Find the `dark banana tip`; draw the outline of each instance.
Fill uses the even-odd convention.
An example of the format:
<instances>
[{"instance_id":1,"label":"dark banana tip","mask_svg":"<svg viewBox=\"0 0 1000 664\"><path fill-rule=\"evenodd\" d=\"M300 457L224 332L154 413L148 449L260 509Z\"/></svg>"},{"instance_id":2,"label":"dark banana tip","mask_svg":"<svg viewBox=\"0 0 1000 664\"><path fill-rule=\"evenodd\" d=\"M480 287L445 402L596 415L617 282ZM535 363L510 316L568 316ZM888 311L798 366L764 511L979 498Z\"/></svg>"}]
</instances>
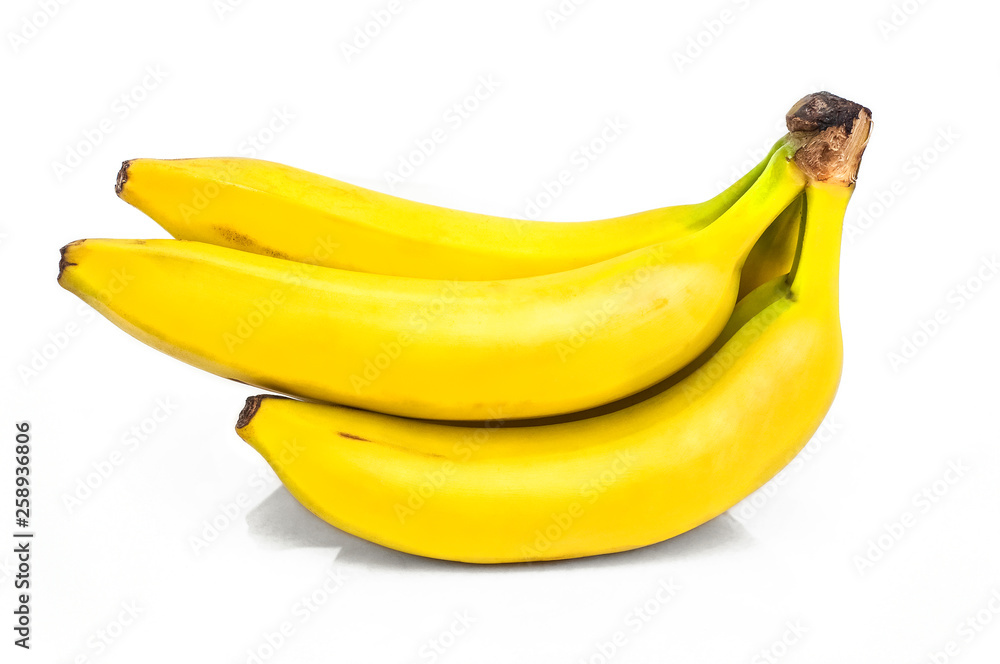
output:
<instances>
[{"instance_id":1,"label":"dark banana tip","mask_svg":"<svg viewBox=\"0 0 1000 664\"><path fill-rule=\"evenodd\" d=\"M81 244L85 242L85 240L78 240L65 245L60 250L59 271L57 277L57 281L61 281L64 270L69 266L77 265L77 263L70 261L67 257L67 253L70 248Z\"/></svg>"},{"instance_id":2,"label":"dark banana tip","mask_svg":"<svg viewBox=\"0 0 1000 664\"><path fill-rule=\"evenodd\" d=\"M239 415L236 425L237 430L244 428L248 425L258 411L262 402L266 396L262 395L255 395L247 398L244 406Z\"/></svg>"},{"instance_id":3,"label":"dark banana tip","mask_svg":"<svg viewBox=\"0 0 1000 664\"><path fill-rule=\"evenodd\" d=\"M116 195L121 196L124 187L128 179L128 169L133 160L124 160L116 178L115 189Z\"/></svg>"}]
</instances>

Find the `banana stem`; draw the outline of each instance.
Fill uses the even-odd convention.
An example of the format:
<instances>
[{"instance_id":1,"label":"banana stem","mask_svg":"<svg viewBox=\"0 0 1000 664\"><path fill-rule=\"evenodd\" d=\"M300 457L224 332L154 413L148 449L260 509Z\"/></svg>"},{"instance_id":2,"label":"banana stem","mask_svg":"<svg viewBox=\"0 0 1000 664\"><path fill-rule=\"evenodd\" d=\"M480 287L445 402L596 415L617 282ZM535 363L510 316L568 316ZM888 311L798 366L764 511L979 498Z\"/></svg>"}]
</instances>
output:
<instances>
[{"instance_id":1,"label":"banana stem","mask_svg":"<svg viewBox=\"0 0 1000 664\"><path fill-rule=\"evenodd\" d=\"M717 219L727 210L737 203L740 199L764 173L774 154L788 142L789 138L787 134L775 142L761 161L742 177L725 190L708 201L702 204L707 212L691 224L692 230L702 230Z\"/></svg>"},{"instance_id":2,"label":"banana stem","mask_svg":"<svg viewBox=\"0 0 1000 664\"><path fill-rule=\"evenodd\" d=\"M799 144L794 161L812 181L849 185L856 181L861 158L869 139L872 126L871 111L866 107L827 92L817 92L806 96L794 105L786 115L786 123L792 142Z\"/></svg>"},{"instance_id":3,"label":"banana stem","mask_svg":"<svg viewBox=\"0 0 1000 664\"><path fill-rule=\"evenodd\" d=\"M871 111L864 106L826 92L818 92L806 96L794 105L785 117L791 141L798 144L795 154L795 162L810 179L805 192L803 219L799 245L789 278L792 296L837 305L839 294L839 266L843 221L846 207L852 195L862 156L867 145L872 128Z\"/></svg>"},{"instance_id":4,"label":"banana stem","mask_svg":"<svg viewBox=\"0 0 1000 664\"><path fill-rule=\"evenodd\" d=\"M847 205L853 193L854 186L815 182L806 187L803 222L804 230L794 271L790 276L792 296L799 300L837 305L839 295L839 269L843 221Z\"/></svg>"},{"instance_id":5,"label":"banana stem","mask_svg":"<svg viewBox=\"0 0 1000 664\"><path fill-rule=\"evenodd\" d=\"M696 234L698 241L713 252L739 257L736 268L741 269L748 254L761 235L774 220L802 191L808 179L793 161L797 145L786 142L774 154L761 176L741 198L715 221Z\"/></svg>"},{"instance_id":6,"label":"banana stem","mask_svg":"<svg viewBox=\"0 0 1000 664\"><path fill-rule=\"evenodd\" d=\"M870 109L827 92L817 92L806 96L797 102L786 115L786 124L790 133L782 139L762 175L736 203L713 223L697 234L707 245L740 257L738 267L742 268L748 254L763 232L808 183L824 183L843 188L852 185L856 180L861 158L867 144L872 126ZM713 236L706 241L705 233Z\"/></svg>"}]
</instances>

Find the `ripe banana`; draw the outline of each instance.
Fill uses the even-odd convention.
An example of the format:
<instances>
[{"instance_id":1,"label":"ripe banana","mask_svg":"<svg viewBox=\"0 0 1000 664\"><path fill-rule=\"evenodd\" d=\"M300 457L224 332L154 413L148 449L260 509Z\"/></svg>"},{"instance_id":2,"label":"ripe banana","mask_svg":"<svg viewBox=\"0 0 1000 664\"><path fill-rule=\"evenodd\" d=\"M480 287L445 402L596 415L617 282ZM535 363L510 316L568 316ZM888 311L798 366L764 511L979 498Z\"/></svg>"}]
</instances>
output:
<instances>
[{"instance_id":1,"label":"ripe banana","mask_svg":"<svg viewBox=\"0 0 1000 664\"><path fill-rule=\"evenodd\" d=\"M781 139L760 164L715 198L700 204L667 207L605 220L569 223L518 220L452 210L398 198L272 162L237 158L214 158L169 160L139 159L124 162L116 180L117 195L152 218L177 239L197 241L312 264L387 275L463 280L495 280L541 275L593 264L634 250L691 234L715 220L748 190L785 139Z\"/></svg>"},{"instance_id":2,"label":"ripe banana","mask_svg":"<svg viewBox=\"0 0 1000 664\"><path fill-rule=\"evenodd\" d=\"M713 350L675 381L638 403L600 415L556 424L507 427L500 421L474 427L415 421L374 413L265 396L250 397L237 423L237 432L267 460L289 491L307 508L336 527L390 548L428 557L476 563L496 563L574 558L642 547L678 535L722 513L766 482L791 460L815 432L833 400L842 370L842 347L838 308L838 264L843 215L854 185L832 182L810 184L806 190L804 233L794 278L774 280L741 301L730 323Z\"/></svg>"},{"instance_id":3,"label":"ripe banana","mask_svg":"<svg viewBox=\"0 0 1000 664\"><path fill-rule=\"evenodd\" d=\"M200 243L171 240L85 240L64 247L59 282L124 330L153 347L219 375L283 393L413 417L460 420L537 417L582 410L632 394L669 376L699 355L717 337L734 309L742 263L759 236L802 190L807 179L792 157L808 148L810 138L780 146L755 184L717 220L697 233L574 270L508 281L441 281L370 274L313 266ZM106 285L119 272L132 280L117 293L108 293Z\"/></svg>"}]
</instances>

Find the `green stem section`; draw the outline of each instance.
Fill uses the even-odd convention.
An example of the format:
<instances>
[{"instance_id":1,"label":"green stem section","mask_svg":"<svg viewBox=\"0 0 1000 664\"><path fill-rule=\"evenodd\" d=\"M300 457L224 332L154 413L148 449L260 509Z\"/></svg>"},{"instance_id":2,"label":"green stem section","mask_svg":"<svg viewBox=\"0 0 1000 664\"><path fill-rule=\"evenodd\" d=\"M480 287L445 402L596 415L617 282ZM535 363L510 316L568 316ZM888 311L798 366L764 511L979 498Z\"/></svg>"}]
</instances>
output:
<instances>
[{"instance_id":1,"label":"green stem section","mask_svg":"<svg viewBox=\"0 0 1000 664\"><path fill-rule=\"evenodd\" d=\"M728 210L714 222L696 234L697 240L714 253L741 257L737 266L742 268L744 260L761 235L774 220L802 191L808 180L793 161L796 147L786 143L776 150L765 170L748 191Z\"/></svg>"},{"instance_id":2,"label":"green stem section","mask_svg":"<svg viewBox=\"0 0 1000 664\"><path fill-rule=\"evenodd\" d=\"M712 223L741 198L762 175L776 152L787 143L788 137L784 136L776 142L762 160L748 172L722 192L697 207L704 209L702 213L690 223L691 230L700 230Z\"/></svg>"}]
</instances>

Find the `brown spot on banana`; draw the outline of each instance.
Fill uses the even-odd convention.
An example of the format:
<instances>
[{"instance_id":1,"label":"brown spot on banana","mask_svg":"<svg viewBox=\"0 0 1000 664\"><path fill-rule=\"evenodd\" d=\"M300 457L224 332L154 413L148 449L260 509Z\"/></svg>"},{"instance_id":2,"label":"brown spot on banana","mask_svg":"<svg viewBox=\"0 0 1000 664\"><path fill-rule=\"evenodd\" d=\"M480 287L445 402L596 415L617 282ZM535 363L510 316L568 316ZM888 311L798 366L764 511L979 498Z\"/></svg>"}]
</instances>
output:
<instances>
[{"instance_id":1,"label":"brown spot on banana","mask_svg":"<svg viewBox=\"0 0 1000 664\"><path fill-rule=\"evenodd\" d=\"M260 244L248 236L233 229L227 227L215 225L213 228L222 238L232 245L248 250L252 250L273 257L283 259L289 259L288 255Z\"/></svg>"}]
</instances>

